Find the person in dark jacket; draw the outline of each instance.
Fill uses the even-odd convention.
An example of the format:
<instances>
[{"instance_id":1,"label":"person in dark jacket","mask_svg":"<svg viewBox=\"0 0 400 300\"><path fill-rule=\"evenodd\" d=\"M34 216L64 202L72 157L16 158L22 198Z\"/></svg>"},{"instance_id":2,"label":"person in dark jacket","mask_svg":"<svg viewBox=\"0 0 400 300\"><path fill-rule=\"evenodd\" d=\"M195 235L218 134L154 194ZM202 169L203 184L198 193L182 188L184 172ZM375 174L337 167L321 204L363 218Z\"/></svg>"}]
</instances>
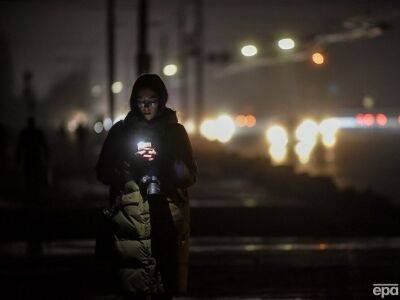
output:
<instances>
[{"instance_id":1,"label":"person in dark jacket","mask_svg":"<svg viewBox=\"0 0 400 300\"><path fill-rule=\"evenodd\" d=\"M130 98L130 111L124 120L118 122L111 128L105 141L96 166L97 178L105 184L110 186L110 206L115 206L126 191L127 183L136 183L144 202L148 201L151 226L151 251L157 262L157 267L160 272L166 297L187 292L188 243L190 228L188 196L187 188L195 183L197 174L197 167L189 138L184 127L178 123L175 111L167 107L168 93L164 84L159 76L155 74L143 74L135 81ZM159 186L159 192L152 196L147 192L148 185L143 178L147 175L154 175Z\"/></svg>"}]
</instances>

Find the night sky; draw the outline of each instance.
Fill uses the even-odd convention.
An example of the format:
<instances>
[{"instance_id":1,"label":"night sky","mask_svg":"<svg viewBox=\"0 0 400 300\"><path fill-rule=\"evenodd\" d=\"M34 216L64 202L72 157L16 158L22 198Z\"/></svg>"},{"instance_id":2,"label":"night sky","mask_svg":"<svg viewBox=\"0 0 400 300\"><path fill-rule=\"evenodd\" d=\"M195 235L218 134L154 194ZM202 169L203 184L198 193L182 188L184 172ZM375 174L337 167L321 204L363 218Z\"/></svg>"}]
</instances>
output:
<instances>
[{"instance_id":1,"label":"night sky","mask_svg":"<svg viewBox=\"0 0 400 300\"><path fill-rule=\"evenodd\" d=\"M362 100L367 94L375 99L377 109L395 109L400 107L398 100L398 80L400 73L400 1L270 1L208 0L204 2L205 28L205 53L228 52L236 63L245 60L240 55L240 47L247 42L255 43L259 50L259 57L276 57L280 55L276 43L277 38L289 36L295 39L299 50L305 48L315 36L346 31L345 21L351 19L387 24L390 28L379 37L332 44L325 49L326 64L318 68L309 61L255 67L236 72L224 72L230 67L229 63L215 64L207 62L204 70L206 111L209 116L222 112L241 113L256 113L259 117L293 111L298 113L342 111L348 108L356 109L362 106ZM13 87L2 85L2 89L9 89L16 97L22 93L22 75L25 70L31 70L34 74L34 87L41 104L57 111L83 108L95 116L104 114L107 109L104 88L106 80L105 1L1 1L0 6L0 28L2 44L9 50L12 60L2 58L1 63L12 67L2 68L2 76L11 77L14 82ZM126 110L131 87L136 77L135 63L136 43L136 2L119 0L117 4L116 48L117 52L116 79L124 83L124 89L117 97L117 110L120 114ZM150 52L153 57L153 72L160 72L162 64L177 61L177 1L152 0L150 4ZM170 77L166 81L171 95L170 105L175 108L179 107L178 80ZM18 113L19 100L3 100L3 106L13 114ZM90 91L95 84L103 87L103 92L93 96ZM163 39L166 47L161 47Z\"/></svg>"}]
</instances>

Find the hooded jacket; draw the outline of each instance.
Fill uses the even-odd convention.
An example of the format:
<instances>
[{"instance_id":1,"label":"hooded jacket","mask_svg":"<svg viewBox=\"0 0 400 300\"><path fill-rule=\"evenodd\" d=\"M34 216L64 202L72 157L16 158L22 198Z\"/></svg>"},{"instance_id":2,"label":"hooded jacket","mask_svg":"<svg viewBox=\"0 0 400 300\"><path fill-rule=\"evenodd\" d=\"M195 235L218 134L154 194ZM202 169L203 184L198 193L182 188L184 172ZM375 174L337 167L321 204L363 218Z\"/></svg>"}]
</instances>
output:
<instances>
[{"instance_id":1,"label":"hooded jacket","mask_svg":"<svg viewBox=\"0 0 400 300\"><path fill-rule=\"evenodd\" d=\"M165 106L168 99L168 94L164 84L159 76L155 74L143 74L135 81L130 98L130 104L131 110L123 121L119 121L111 128L102 148L96 168L98 180L110 186L110 199L112 203L116 196L123 188L127 178L122 178L120 174L124 161L133 163L133 153L137 151L137 143L144 140L150 141L158 153L155 164L159 166L161 174L161 183L164 187L164 192L170 195L175 193L186 194L186 188L195 183L197 172L197 166L194 159L191 144L185 129L178 121L175 111ZM150 88L156 92L159 97L160 103L156 116L150 121L146 120L137 106L136 100L139 90L146 87ZM131 173L135 180L140 175L139 164L135 164Z\"/></svg>"},{"instance_id":2,"label":"hooded jacket","mask_svg":"<svg viewBox=\"0 0 400 300\"><path fill-rule=\"evenodd\" d=\"M166 290L173 293L178 292L185 292L187 281L188 249L188 241L190 230L190 220L187 188L196 182L197 166L194 159L191 144L185 129L177 120L176 112L165 106L168 95L164 85L160 86L160 81L152 73L136 81L131 96L131 110L123 121L119 121L111 128L105 141L96 166L97 178L105 184L110 186L110 203L113 207L126 193L126 182L139 182L143 167L140 162L133 159L133 153L137 151L137 142L142 141L151 141L157 152L156 158L153 162L159 171L159 177L162 195L155 201L149 201L142 214L150 213L151 225L151 252L157 260ZM149 87L156 91L161 101L158 112L152 120L147 121L140 112L135 102L137 90L143 87ZM122 175L124 161L130 162L132 167L128 178ZM143 203L147 203L147 194L141 189L141 195ZM135 245L135 235L131 233L131 244ZM130 278L132 272L128 273L124 278ZM130 248L129 253L134 253L134 249ZM139 222L141 226L145 226L145 222Z\"/></svg>"}]
</instances>

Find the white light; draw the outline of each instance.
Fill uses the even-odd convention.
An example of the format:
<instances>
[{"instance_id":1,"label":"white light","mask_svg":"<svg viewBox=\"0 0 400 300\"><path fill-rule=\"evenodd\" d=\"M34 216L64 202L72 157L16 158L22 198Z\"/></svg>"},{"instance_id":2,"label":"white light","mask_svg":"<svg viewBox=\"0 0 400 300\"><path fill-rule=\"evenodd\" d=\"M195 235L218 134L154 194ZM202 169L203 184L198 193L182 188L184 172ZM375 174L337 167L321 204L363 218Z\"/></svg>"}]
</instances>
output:
<instances>
[{"instance_id":1,"label":"white light","mask_svg":"<svg viewBox=\"0 0 400 300\"><path fill-rule=\"evenodd\" d=\"M266 133L266 137L269 144L271 145L282 146L286 146L288 142L288 136L287 132L285 128L279 125L274 125L267 129Z\"/></svg>"},{"instance_id":2,"label":"white light","mask_svg":"<svg viewBox=\"0 0 400 300\"><path fill-rule=\"evenodd\" d=\"M151 147L151 142L147 142L141 141L137 143L137 148L139 151L145 148L150 147Z\"/></svg>"},{"instance_id":3,"label":"white light","mask_svg":"<svg viewBox=\"0 0 400 300\"><path fill-rule=\"evenodd\" d=\"M340 127L340 124L338 120L334 118L330 118L322 121L319 125L319 131L322 136L322 141L325 147L330 148L334 146L336 142L336 135Z\"/></svg>"},{"instance_id":4,"label":"white light","mask_svg":"<svg viewBox=\"0 0 400 300\"><path fill-rule=\"evenodd\" d=\"M316 140L319 130L318 124L314 121L309 119L306 119L296 128L295 135L298 140L303 142L307 141L309 144Z\"/></svg>"},{"instance_id":5,"label":"white light","mask_svg":"<svg viewBox=\"0 0 400 300\"><path fill-rule=\"evenodd\" d=\"M217 118L215 123L216 129L217 138L220 142L225 143L229 141L232 137L235 131L235 125L234 121L230 116L226 115L222 115Z\"/></svg>"},{"instance_id":6,"label":"white light","mask_svg":"<svg viewBox=\"0 0 400 300\"><path fill-rule=\"evenodd\" d=\"M295 151L299 159L299 161L303 164L307 164L305 163L309 162L311 154L316 144L314 141L300 141L302 142L298 142L295 147Z\"/></svg>"},{"instance_id":7,"label":"white light","mask_svg":"<svg viewBox=\"0 0 400 300\"><path fill-rule=\"evenodd\" d=\"M287 148L286 146L276 145L270 145L269 149L269 153L274 164L279 164L284 163L287 157Z\"/></svg>"},{"instance_id":8,"label":"white light","mask_svg":"<svg viewBox=\"0 0 400 300\"><path fill-rule=\"evenodd\" d=\"M280 39L278 42L278 46L283 50L289 50L294 48L295 47L295 43L293 39L289 38L283 38L285 39Z\"/></svg>"},{"instance_id":9,"label":"white light","mask_svg":"<svg viewBox=\"0 0 400 300\"><path fill-rule=\"evenodd\" d=\"M177 73L177 69L178 69L176 65L174 64L170 64L166 65L163 69L163 71L164 75L168 76L172 76L176 74Z\"/></svg>"},{"instance_id":10,"label":"white light","mask_svg":"<svg viewBox=\"0 0 400 300\"><path fill-rule=\"evenodd\" d=\"M196 129L195 123L191 120L188 120L183 124L188 134L191 134L195 133Z\"/></svg>"},{"instance_id":11,"label":"white light","mask_svg":"<svg viewBox=\"0 0 400 300\"><path fill-rule=\"evenodd\" d=\"M253 56L257 54L258 50L257 49L254 45L246 45L241 48L241 51L242 55L246 56L247 57Z\"/></svg>"},{"instance_id":12,"label":"white light","mask_svg":"<svg viewBox=\"0 0 400 300\"><path fill-rule=\"evenodd\" d=\"M120 93L122 91L123 87L123 86L122 82L118 81L116 82L114 82L111 87L113 93L116 94Z\"/></svg>"},{"instance_id":13,"label":"white light","mask_svg":"<svg viewBox=\"0 0 400 300\"><path fill-rule=\"evenodd\" d=\"M102 132L103 130L103 123L101 122L96 122L94 125L94 131L98 134Z\"/></svg>"},{"instance_id":14,"label":"white light","mask_svg":"<svg viewBox=\"0 0 400 300\"><path fill-rule=\"evenodd\" d=\"M109 131L111 128L113 124L110 118L105 118L103 122L103 126L106 131Z\"/></svg>"},{"instance_id":15,"label":"white light","mask_svg":"<svg viewBox=\"0 0 400 300\"><path fill-rule=\"evenodd\" d=\"M232 137L235 131L235 125L233 120L230 116L226 115L222 115L214 120L210 119L203 121L200 127L200 131L203 136L210 140L217 140L223 143L228 142Z\"/></svg>"},{"instance_id":16,"label":"white light","mask_svg":"<svg viewBox=\"0 0 400 300\"><path fill-rule=\"evenodd\" d=\"M213 120L206 120L204 121L203 121L200 127L200 131L203 136L210 140L216 140L217 138L215 132L215 121Z\"/></svg>"}]
</instances>

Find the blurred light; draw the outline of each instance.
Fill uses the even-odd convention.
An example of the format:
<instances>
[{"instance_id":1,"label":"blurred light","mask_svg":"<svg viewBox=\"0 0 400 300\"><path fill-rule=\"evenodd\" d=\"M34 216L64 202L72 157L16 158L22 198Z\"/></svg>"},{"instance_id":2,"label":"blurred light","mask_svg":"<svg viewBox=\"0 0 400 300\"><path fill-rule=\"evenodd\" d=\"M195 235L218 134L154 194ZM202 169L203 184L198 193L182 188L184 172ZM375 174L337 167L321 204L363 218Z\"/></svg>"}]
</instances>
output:
<instances>
[{"instance_id":1,"label":"blurred light","mask_svg":"<svg viewBox=\"0 0 400 300\"><path fill-rule=\"evenodd\" d=\"M296 138L300 141L306 141L309 143L315 142L316 139L318 134L319 128L318 124L314 121L309 119L305 119L296 129L295 134Z\"/></svg>"},{"instance_id":2,"label":"blurred light","mask_svg":"<svg viewBox=\"0 0 400 300\"><path fill-rule=\"evenodd\" d=\"M163 71L164 75L168 76L172 76L176 74L178 69L177 66L178 65L173 64L170 64L166 65L163 69Z\"/></svg>"},{"instance_id":3,"label":"blurred light","mask_svg":"<svg viewBox=\"0 0 400 300\"><path fill-rule=\"evenodd\" d=\"M230 116L226 115L221 115L215 120L207 120L203 121L200 127L200 131L203 136L210 140L217 140L223 143L228 142L232 137L235 131L235 124L233 120Z\"/></svg>"},{"instance_id":4,"label":"blurred light","mask_svg":"<svg viewBox=\"0 0 400 300\"><path fill-rule=\"evenodd\" d=\"M278 46L283 50L289 50L294 48L295 47L295 43L293 39L289 38L283 38L285 39L280 39L278 42Z\"/></svg>"},{"instance_id":5,"label":"blurred light","mask_svg":"<svg viewBox=\"0 0 400 300\"><path fill-rule=\"evenodd\" d=\"M272 144L269 148L269 154L273 163L276 164L281 164L286 161L287 155L287 148L288 147L279 145Z\"/></svg>"},{"instance_id":6,"label":"blurred light","mask_svg":"<svg viewBox=\"0 0 400 300\"><path fill-rule=\"evenodd\" d=\"M235 122L238 127L242 127L246 126L247 122L246 116L242 115L238 115L235 119Z\"/></svg>"},{"instance_id":7,"label":"blurred light","mask_svg":"<svg viewBox=\"0 0 400 300\"><path fill-rule=\"evenodd\" d=\"M257 54L258 50L257 49L254 45L246 45L241 48L241 51L242 55L246 56L247 57L253 56Z\"/></svg>"},{"instance_id":8,"label":"blurred light","mask_svg":"<svg viewBox=\"0 0 400 300\"><path fill-rule=\"evenodd\" d=\"M286 146L288 143L288 136L287 132L285 128L279 125L274 125L269 128L268 128L266 132L266 136L267 140L270 145L281 146Z\"/></svg>"},{"instance_id":9,"label":"blurred light","mask_svg":"<svg viewBox=\"0 0 400 300\"><path fill-rule=\"evenodd\" d=\"M300 163L305 164L309 162L311 155L312 152L316 144L316 141L301 141L297 143L295 147L295 151L297 155L300 162Z\"/></svg>"},{"instance_id":10,"label":"blurred light","mask_svg":"<svg viewBox=\"0 0 400 300\"><path fill-rule=\"evenodd\" d=\"M377 114L376 117L376 123L380 126L384 126L386 125L388 120L386 116L384 114L380 113L381 114Z\"/></svg>"},{"instance_id":11,"label":"blurred light","mask_svg":"<svg viewBox=\"0 0 400 300\"><path fill-rule=\"evenodd\" d=\"M94 125L94 131L98 134L102 132L103 130L103 123L101 122L96 122Z\"/></svg>"},{"instance_id":12,"label":"blurred light","mask_svg":"<svg viewBox=\"0 0 400 300\"><path fill-rule=\"evenodd\" d=\"M322 140L323 145L328 148L332 148L336 143L336 139L337 140L335 135L323 135Z\"/></svg>"},{"instance_id":13,"label":"blurred light","mask_svg":"<svg viewBox=\"0 0 400 300\"><path fill-rule=\"evenodd\" d=\"M109 131L111 128L113 124L111 119L109 118L105 118L103 122L103 126L106 131Z\"/></svg>"},{"instance_id":14,"label":"blurred light","mask_svg":"<svg viewBox=\"0 0 400 300\"><path fill-rule=\"evenodd\" d=\"M356 115L356 124L360 125L360 126L364 125L364 115L360 113Z\"/></svg>"},{"instance_id":15,"label":"blurred light","mask_svg":"<svg viewBox=\"0 0 400 300\"><path fill-rule=\"evenodd\" d=\"M312 61L316 64L320 65L324 63L324 57L321 53L317 52L312 55Z\"/></svg>"},{"instance_id":16,"label":"blurred light","mask_svg":"<svg viewBox=\"0 0 400 300\"><path fill-rule=\"evenodd\" d=\"M67 126L68 130L68 131L73 132L77 129L80 124L85 124L88 122L88 118L86 114L83 112L80 111L76 112L68 122Z\"/></svg>"},{"instance_id":17,"label":"blurred light","mask_svg":"<svg viewBox=\"0 0 400 300\"><path fill-rule=\"evenodd\" d=\"M246 118L246 125L251 128L252 127L254 127L256 123L256 118L252 115L247 115Z\"/></svg>"},{"instance_id":18,"label":"blurred light","mask_svg":"<svg viewBox=\"0 0 400 300\"><path fill-rule=\"evenodd\" d=\"M123 86L122 82L118 81L116 82L114 82L111 87L112 92L115 94L117 94L121 92L123 88Z\"/></svg>"},{"instance_id":19,"label":"blurred light","mask_svg":"<svg viewBox=\"0 0 400 300\"><path fill-rule=\"evenodd\" d=\"M258 204L256 199L252 198L245 198L243 201L244 206L247 207L256 207L257 205ZM245 248L246 251L253 251L257 249L257 246L255 245L246 245Z\"/></svg>"},{"instance_id":20,"label":"blurred light","mask_svg":"<svg viewBox=\"0 0 400 300\"><path fill-rule=\"evenodd\" d=\"M373 115L368 113L369 114L365 114L363 118L363 124L367 126L372 126L375 122L374 116Z\"/></svg>"},{"instance_id":21,"label":"blurred light","mask_svg":"<svg viewBox=\"0 0 400 300\"><path fill-rule=\"evenodd\" d=\"M189 135L195 133L196 129L196 127L194 121L190 120L188 120L183 124L186 130Z\"/></svg>"},{"instance_id":22,"label":"blurred light","mask_svg":"<svg viewBox=\"0 0 400 300\"><path fill-rule=\"evenodd\" d=\"M232 137L235 131L235 125L233 120L230 116L226 115L222 115L217 118L217 119L215 123L217 135L217 139L221 142L225 143L229 141Z\"/></svg>"},{"instance_id":23,"label":"blurred light","mask_svg":"<svg viewBox=\"0 0 400 300\"><path fill-rule=\"evenodd\" d=\"M364 108L369 109L373 108L375 104L375 100L371 97L372 96L366 95L363 99L362 103L364 107Z\"/></svg>"},{"instance_id":24,"label":"blurred light","mask_svg":"<svg viewBox=\"0 0 400 300\"><path fill-rule=\"evenodd\" d=\"M397 120L400 125L400 114L397 119Z\"/></svg>"},{"instance_id":25,"label":"blurred light","mask_svg":"<svg viewBox=\"0 0 400 300\"><path fill-rule=\"evenodd\" d=\"M99 97L101 95L102 91L102 87L100 85L96 85L92 87L91 92L91 93L93 97Z\"/></svg>"},{"instance_id":26,"label":"blurred light","mask_svg":"<svg viewBox=\"0 0 400 300\"><path fill-rule=\"evenodd\" d=\"M339 121L335 118L330 118L323 120L319 125L319 131L322 136L322 141L324 145L325 146L329 148L333 147L335 145L336 141L336 135L340 127L340 125Z\"/></svg>"},{"instance_id":27,"label":"blurred light","mask_svg":"<svg viewBox=\"0 0 400 300\"><path fill-rule=\"evenodd\" d=\"M206 138L210 140L215 140L217 139L215 131L215 121L213 120L206 120L202 122L200 128L200 133Z\"/></svg>"}]
</instances>

